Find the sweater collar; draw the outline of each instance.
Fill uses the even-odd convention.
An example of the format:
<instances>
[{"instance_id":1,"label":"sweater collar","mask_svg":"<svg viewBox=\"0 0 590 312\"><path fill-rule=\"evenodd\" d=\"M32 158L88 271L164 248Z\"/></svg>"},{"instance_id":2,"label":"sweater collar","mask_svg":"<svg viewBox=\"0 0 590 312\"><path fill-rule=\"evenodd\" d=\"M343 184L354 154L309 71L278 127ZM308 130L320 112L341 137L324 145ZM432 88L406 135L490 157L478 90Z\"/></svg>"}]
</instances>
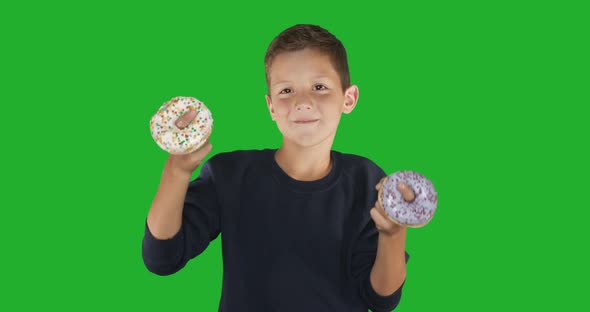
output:
<instances>
[{"instance_id":1,"label":"sweater collar","mask_svg":"<svg viewBox=\"0 0 590 312\"><path fill-rule=\"evenodd\" d=\"M271 164L271 170L273 175L281 185L285 186L290 189L297 192L303 192L307 193L323 191L328 189L336 183L339 178L341 169L341 153L332 150L330 153L331 155L332 167L329 173L325 176L317 180L311 181L302 181L294 179L291 177L279 166L274 157L277 149L267 149L266 154Z\"/></svg>"}]
</instances>

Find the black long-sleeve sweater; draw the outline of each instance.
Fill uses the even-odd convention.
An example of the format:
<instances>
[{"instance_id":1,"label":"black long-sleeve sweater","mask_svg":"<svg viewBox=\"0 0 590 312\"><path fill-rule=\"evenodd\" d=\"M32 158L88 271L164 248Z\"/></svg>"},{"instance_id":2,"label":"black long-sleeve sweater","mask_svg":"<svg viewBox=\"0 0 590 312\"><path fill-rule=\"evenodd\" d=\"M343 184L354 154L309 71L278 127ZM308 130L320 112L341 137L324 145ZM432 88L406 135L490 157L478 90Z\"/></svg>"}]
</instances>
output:
<instances>
[{"instance_id":1,"label":"black long-sleeve sweater","mask_svg":"<svg viewBox=\"0 0 590 312\"><path fill-rule=\"evenodd\" d=\"M185 266L188 261L202 253L210 242L222 234L223 280L219 311L229 312L246 311L368 311L391 311L399 304L403 285L390 296L382 296L376 293L370 283L370 272L376 256L378 232L368 210L375 205L377 194L374 187L386 173L370 160L359 156L331 151L333 164L330 174L319 180L306 182L293 179L280 168L274 158L275 149L260 150L240 151L217 154L203 164L198 178L190 182L184 204L182 225L178 233L170 239L159 240L152 235L146 222L142 250L143 260L148 270L159 275L173 274Z\"/></svg>"}]
</instances>

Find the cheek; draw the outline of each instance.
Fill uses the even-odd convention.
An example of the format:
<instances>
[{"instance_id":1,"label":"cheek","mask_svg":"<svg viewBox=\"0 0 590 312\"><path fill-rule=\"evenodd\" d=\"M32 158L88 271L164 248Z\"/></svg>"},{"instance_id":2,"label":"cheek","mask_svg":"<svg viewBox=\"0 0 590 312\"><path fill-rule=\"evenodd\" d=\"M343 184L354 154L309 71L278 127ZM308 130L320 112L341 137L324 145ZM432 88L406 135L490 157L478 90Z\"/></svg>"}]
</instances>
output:
<instances>
[{"instance_id":1,"label":"cheek","mask_svg":"<svg viewBox=\"0 0 590 312\"><path fill-rule=\"evenodd\" d=\"M325 103L329 103L332 105L330 106L337 105L338 105L344 102L344 97L339 94L335 93L337 92L332 92L332 93L318 97L318 100L321 101Z\"/></svg>"},{"instance_id":2,"label":"cheek","mask_svg":"<svg viewBox=\"0 0 590 312\"><path fill-rule=\"evenodd\" d=\"M285 101L284 100L282 101L280 100L276 102L275 109L275 113L279 115L283 115L288 114L290 105Z\"/></svg>"},{"instance_id":3,"label":"cheek","mask_svg":"<svg viewBox=\"0 0 590 312\"><path fill-rule=\"evenodd\" d=\"M338 96L329 96L331 97L327 97L320 99L322 100L317 103L319 103L318 107L321 111L322 113L333 114L337 112L341 111L344 100L342 97Z\"/></svg>"}]
</instances>

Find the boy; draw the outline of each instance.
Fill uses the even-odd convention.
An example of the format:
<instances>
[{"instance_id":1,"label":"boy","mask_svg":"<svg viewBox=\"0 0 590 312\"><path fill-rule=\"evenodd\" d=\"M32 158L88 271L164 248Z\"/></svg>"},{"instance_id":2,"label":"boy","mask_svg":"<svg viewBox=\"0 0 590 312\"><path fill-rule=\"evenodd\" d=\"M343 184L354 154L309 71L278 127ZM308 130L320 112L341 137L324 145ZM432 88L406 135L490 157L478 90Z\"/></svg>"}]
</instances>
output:
<instances>
[{"instance_id":1,"label":"boy","mask_svg":"<svg viewBox=\"0 0 590 312\"><path fill-rule=\"evenodd\" d=\"M239 151L217 154L204 163L198 178L191 182L191 175L212 148L209 142L199 150L187 155L170 155L166 162L158 191L146 219L142 253L145 266L153 273L163 275L173 274L185 266L189 260L199 255L222 231L223 283L219 311L368 311L390 311L398 305L406 275L405 265L409 256L405 251L406 229L386 219L377 204L377 193L386 175L384 171L368 159L331 150L341 113L351 113L358 100L358 87L350 84L346 52L340 41L325 29L312 25L296 25L280 33L270 44L265 57L268 93L266 100L270 115L284 137L280 149ZM190 111L176 121L179 127L186 126L196 116ZM397 185L409 202L414 194L406 184Z\"/></svg>"}]
</instances>

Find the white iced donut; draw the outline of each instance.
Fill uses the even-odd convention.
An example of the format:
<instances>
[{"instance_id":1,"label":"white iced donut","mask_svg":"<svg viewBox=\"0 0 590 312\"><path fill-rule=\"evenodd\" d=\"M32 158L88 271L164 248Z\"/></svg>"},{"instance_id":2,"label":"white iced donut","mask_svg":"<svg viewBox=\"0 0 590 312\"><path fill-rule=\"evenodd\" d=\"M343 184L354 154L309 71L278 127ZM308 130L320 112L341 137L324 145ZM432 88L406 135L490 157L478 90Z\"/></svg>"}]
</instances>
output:
<instances>
[{"instance_id":1,"label":"white iced donut","mask_svg":"<svg viewBox=\"0 0 590 312\"><path fill-rule=\"evenodd\" d=\"M432 218L435 212L437 205L438 197L433 185L429 180L420 174L414 171L399 171L388 176L379 192L378 199L389 218L396 223L409 227L421 227L427 224ZM397 188L398 183L404 183L412 189L415 195L415 199L411 202L407 202Z\"/></svg>"},{"instance_id":2,"label":"white iced donut","mask_svg":"<svg viewBox=\"0 0 590 312\"><path fill-rule=\"evenodd\" d=\"M213 120L212 115L208 108L200 101L195 98L191 97L178 96L163 104L153 116L150 121L150 129L152 137L160 147L171 154L188 154L200 148L207 140L212 132L213 124ZM194 109L197 113L196 117L185 127L181 129L176 126L176 120L190 109Z\"/></svg>"}]
</instances>

